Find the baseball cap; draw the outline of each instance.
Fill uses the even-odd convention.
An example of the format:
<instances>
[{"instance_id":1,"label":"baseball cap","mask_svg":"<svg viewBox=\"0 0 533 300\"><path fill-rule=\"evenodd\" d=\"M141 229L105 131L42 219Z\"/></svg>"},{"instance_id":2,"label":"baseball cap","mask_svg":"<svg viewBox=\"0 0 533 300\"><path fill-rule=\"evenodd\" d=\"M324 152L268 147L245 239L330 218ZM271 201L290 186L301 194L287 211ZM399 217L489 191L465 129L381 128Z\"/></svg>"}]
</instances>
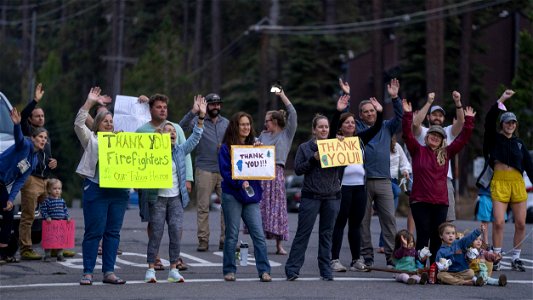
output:
<instances>
[{"instance_id":1,"label":"baseball cap","mask_svg":"<svg viewBox=\"0 0 533 300\"><path fill-rule=\"evenodd\" d=\"M430 114L431 114L436 111L441 111L443 115L445 115L445 111L441 106L435 105L434 107L433 105L430 109Z\"/></svg>"},{"instance_id":2,"label":"baseball cap","mask_svg":"<svg viewBox=\"0 0 533 300\"><path fill-rule=\"evenodd\" d=\"M500 117L500 123L505 122L513 121L517 122L517 118L515 114L511 112L504 112Z\"/></svg>"},{"instance_id":3,"label":"baseball cap","mask_svg":"<svg viewBox=\"0 0 533 300\"><path fill-rule=\"evenodd\" d=\"M442 127L438 125L432 125L428 130L427 134L432 133L437 133L441 135L445 140L447 137L446 133Z\"/></svg>"},{"instance_id":4,"label":"baseball cap","mask_svg":"<svg viewBox=\"0 0 533 300\"><path fill-rule=\"evenodd\" d=\"M208 104L211 103L221 103L223 102L219 95L214 93L211 93L207 95L206 94L205 99Z\"/></svg>"}]
</instances>

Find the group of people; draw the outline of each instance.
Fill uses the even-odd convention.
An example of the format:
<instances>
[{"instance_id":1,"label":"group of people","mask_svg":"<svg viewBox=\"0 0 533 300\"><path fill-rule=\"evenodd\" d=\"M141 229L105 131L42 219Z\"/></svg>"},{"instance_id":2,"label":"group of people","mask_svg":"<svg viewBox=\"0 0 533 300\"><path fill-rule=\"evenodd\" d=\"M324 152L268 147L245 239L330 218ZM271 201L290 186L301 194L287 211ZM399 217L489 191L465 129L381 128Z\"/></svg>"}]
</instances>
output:
<instances>
[{"instance_id":1,"label":"group of people","mask_svg":"<svg viewBox=\"0 0 533 300\"><path fill-rule=\"evenodd\" d=\"M282 242L289 240L289 233L285 191L285 165L297 127L297 112L282 88L274 92L285 106L285 110L267 111L263 131L256 137L252 116L245 112L237 112L228 120L220 114L223 102L219 94L195 95L191 109L178 124L168 121L168 97L164 95L140 96L139 100L149 104L151 120L138 129L138 133L169 133L172 145L171 155L173 185L169 189L139 189L140 220L148 223L147 269L144 282L157 282L156 270L165 269L158 256L165 223L168 223L170 268L167 281L184 282L180 271L188 268L180 257L184 209L189 203L189 192L197 204L198 252L209 251L209 197L214 191L222 200L221 235L218 242L223 254L223 275L225 281L236 281L235 255L242 221L253 242L258 278L264 282L272 281L266 239L276 240L276 255L289 255L284 269L287 280L296 280L304 263L305 254L316 218L320 214L318 264L322 280L333 280L333 273L346 271L339 258L346 223L351 256L350 271L369 271L374 265L374 250L370 230L372 211L377 213L382 231L380 243L386 258L387 267L398 269L397 280L408 283L426 283L428 274L412 275L414 271L423 267L426 260L439 263L439 281L451 284L495 284L486 273L487 267L473 267L479 273L465 272L466 248L473 245L486 226L474 231L464 240L455 241L455 206L450 161L467 143L473 131L476 112L470 107L462 107L460 92L452 92L457 116L452 125L442 128L446 113L442 107L432 105L436 95L430 92L426 104L415 115L410 103L399 97L400 83L395 78L386 86L394 108L394 117L384 121L382 105L374 98L362 101L358 108L359 120L350 110L350 86L339 79L343 95L338 99L335 112L331 119L318 113L312 120L312 139L299 145L294 161L294 173L304 176L296 234L288 254ZM83 207L84 221L82 285L91 285L99 247L102 253L103 283L125 284L114 272L122 224L128 200L128 190L99 187L97 132L114 132L113 115L106 107L112 101L94 86L75 118L74 129L84 152L75 173L83 177ZM39 196L47 194L42 208L52 207L51 219L71 219L61 203L61 181L47 181L46 171L57 167L57 161L51 157L48 133L44 128L44 112L36 106L45 92L38 84L35 95L22 116L14 108L11 114L15 131L15 144L0 155L0 188L3 224L0 230L0 255L3 260L13 258L6 250L11 231L13 200L19 189L23 191L23 217L35 209ZM515 136L517 118L513 113L504 112L497 123L497 115L506 109L504 104L514 93L507 89L488 113L485 122L484 156L494 173L490 186L494 213L493 242L494 270L498 270L503 234L504 214L509 203L515 217L515 231L512 268L524 272L520 256L520 245L525 235L525 190L522 175L524 171L533 179L533 164L524 143ZM235 180L232 176L231 145L275 145L275 180ZM339 167L321 168L317 140L358 136L365 163ZM408 229L397 231L395 217L400 179L413 181L409 201ZM41 259L27 241L27 222L21 222L21 259ZM410 164L395 137L400 128L411 160ZM470 254L472 261L479 262L479 255L489 252L477 246L477 256ZM40 188L24 201L24 185L30 190ZM66 250L58 249L54 254L60 261L67 255ZM190 154L194 149L196 153L194 173ZM495 283L505 285L506 279L500 277ZM430 127L421 126L425 118ZM45 260L52 255L47 250Z\"/></svg>"}]
</instances>

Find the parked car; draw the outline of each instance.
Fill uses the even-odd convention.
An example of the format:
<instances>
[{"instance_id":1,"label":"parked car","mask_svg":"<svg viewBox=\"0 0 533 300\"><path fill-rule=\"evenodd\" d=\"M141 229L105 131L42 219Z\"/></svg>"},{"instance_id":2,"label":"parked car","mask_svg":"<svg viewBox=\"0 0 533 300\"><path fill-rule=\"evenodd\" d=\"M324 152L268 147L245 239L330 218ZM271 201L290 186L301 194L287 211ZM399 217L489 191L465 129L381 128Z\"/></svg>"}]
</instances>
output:
<instances>
[{"instance_id":1,"label":"parked car","mask_svg":"<svg viewBox=\"0 0 533 300\"><path fill-rule=\"evenodd\" d=\"M0 92L0 153L4 152L9 147L14 144L13 124L10 116L11 104L5 95ZM17 244L19 235L18 230L20 222L21 213L20 198L20 192L14 202L14 210L13 233L9 245L12 252L18 248ZM35 220L32 226L32 244L38 244L41 242L42 234L42 218L38 206L35 211ZM0 214L0 225L1 227L2 217Z\"/></svg>"},{"instance_id":2,"label":"parked car","mask_svg":"<svg viewBox=\"0 0 533 300\"><path fill-rule=\"evenodd\" d=\"M301 198L301 190L303 186L303 181L304 177L296 175L288 175L285 179L286 188L287 208L287 212L298 212L300 204Z\"/></svg>"}]
</instances>

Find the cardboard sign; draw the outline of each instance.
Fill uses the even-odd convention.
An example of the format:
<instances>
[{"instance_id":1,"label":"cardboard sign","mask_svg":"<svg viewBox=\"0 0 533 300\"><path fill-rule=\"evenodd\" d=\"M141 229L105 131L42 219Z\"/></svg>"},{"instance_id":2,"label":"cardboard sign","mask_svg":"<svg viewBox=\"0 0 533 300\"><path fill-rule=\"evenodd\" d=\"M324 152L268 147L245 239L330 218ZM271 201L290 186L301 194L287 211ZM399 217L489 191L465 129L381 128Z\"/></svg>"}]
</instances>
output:
<instances>
[{"instance_id":1,"label":"cardboard sign","mask_svg":"<svg viewBox=\"0 0 533 300\"><path fill-rule=\"evenodd\" d=\"M74 248L75 243L75 222L72 218L70 222L63 220L52 220L50 223L43 219L42 226L42 239L41 244L43 249L65 249Z\"/></svg>"},{"instance_id":2,"label":"cardboard sign","mask_svg":"<svg viewBox=\"0 0 533 300\"><path fill-rule=\"evenodd\" d=\"M232 174L232 179L237 180L270 180L275 178L275 146L251 146L241 145L243 146L231 145L231 152Z\"/></svg>"},{"instance_id":3,"label":"cardboard sign","mask_svg":"<svg viewBox=\"0 0 533 300\"><path fill-rule=\"evenodd\" d=\"M359 137L349 137L342 140L336 139L317 140L321 165L322 168L344 166L352 164L363 164L363 157L360 145Z\"/></svg>"},{"instance_id":4,"label":"cardboard sign","mask_svg":"<svg viewBox=\"0 0 533 300\"><path fill-rule=\"evenodd\" d=\"M122 132L118 133L102 132L98 132L99 170L100 187L123 188L168 188L172 187L172 162L170 134L148 133L136 133Z\"/></svg>"}]
</instances>

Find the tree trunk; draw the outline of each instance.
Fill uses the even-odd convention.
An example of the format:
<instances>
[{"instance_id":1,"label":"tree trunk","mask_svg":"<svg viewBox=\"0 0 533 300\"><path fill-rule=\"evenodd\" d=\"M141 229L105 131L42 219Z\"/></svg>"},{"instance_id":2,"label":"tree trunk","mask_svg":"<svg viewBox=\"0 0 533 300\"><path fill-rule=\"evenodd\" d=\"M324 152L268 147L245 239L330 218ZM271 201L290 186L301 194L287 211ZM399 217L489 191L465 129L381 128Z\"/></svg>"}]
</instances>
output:
<instances>
[{"instance_id":1,"label":"tree trunk","mask_svg":"<svg viewBox=\"0 0 533 300\"><path fill-rule=\"evenodd\" d=\"M461 37L460 54L459 81L459 91L462 96L462 105L465 106L469 105L470 99L470 70L472 31L472 14L469 12L462 15L461 24L462 33ZM469 145L467 144L464 150L457 156L460 158L458 163L456 163L456 170L460 174L455 174L459 180L459 194L464 194L466 191L468 179L469 163Z\"/></svg>"},{"instance_id":2,"label":"tree trunk","mask_svg":"<svg viewBox=\"0 0 533 300\"><path fill-rule=\"evenodd\" d=\"M436 18L438 19L426 21L426 81L427 92L435 92L437 98L443 98L444 74L444 54L445 50L444 43L444 38L445 28L444 19L440 18ZM444 1L442 0L426 0L426 9L430 10L438 8L442 6Z\"/></svg>"},{"instance_id":3,"label":"tree trunk","mask_svg":"<svg viewBox=\"0 0 533 300\"><path fill-rule=\"evenodd\" d=\"M327 25L331 25L336 23L336 0L324 0L323 4L324 6L325 18L325 22Z\"/></svg>"},{"instance_id":4,"label":"tree trunk","mask_svg":"<svg viewBox=\"0 0 533 300\"><path fill-rule=\"evenodd\" d=\"M278 57L278 52L280 45L279 36L275 35L271 35L269 43L268 52L268 63L269 69L267 86L262 92L266 94L269 101L267 106L267 110L273 110L278 108L278 101L277 97L272 97L269 91L270 87L269 84L275 81L280 80L280 68L281 70L280 63ZM270 25L278 25L280 16L280 7L279 0L272 0L272 4L269 13Z\"/></svg>"},{"instance_id":5,"label":"tree trunk","mask_svg":"<svg viewBox=\"0 0 533 300\"><path fill-rule=\"evenodd\" d=\"M203 6L204 0L197 0L196 5L195 18L194 39L193 43L192 62L192 72L196 71L200 66L201 57L202 41L203 36L202 33L202 16ZM196 93L201 87L201 81L202 76L197 75L192 80L193 91Z\"/></svg>"},{"instance_id":6,"label":"tree trunk","mask_svg":"<svg viewBox=\"0 0 533 300\"><path fill-rule=\"evenodd\" d=\"M212 54L215 58L213 62L211 73L211 92L220 94L221 86L221 59L219 55L221 48L221 21L220 4L220 0L212 0L211 5L211 10L212 32L211 38Z\"/></svg>"},{"instance_id":7,"label":"tree trunk","mask_svg":"<svg viewBox=\"0 0 533 300\"><path fill-rule=\"evenodd\" d=\"M28 0L24 0L22 4L24 8L22 10L22 20L23 18L22 27L22 54L21 67L23 76L20 87L21 91L22 99L29 99L28 86L30 81L31 73L29 69L30 56L31 46L31 34L30 30L31 18L31 13Z\"/></svg>"},{"instance_id":8,"label":"tree trunk","mask_svg":"<svg viewBox=\"0 0 533 300\"><path fill-rule=\"evenodd\" d=\"M383 33L381 29L372 31L372 64L373 84L373 88L374 96L383 101L383 93L384 89L383 78ZM372 0L372 16L374 20L382 18L382 12L383 4L382 0Z\"/></svg>"}]
</instances>

